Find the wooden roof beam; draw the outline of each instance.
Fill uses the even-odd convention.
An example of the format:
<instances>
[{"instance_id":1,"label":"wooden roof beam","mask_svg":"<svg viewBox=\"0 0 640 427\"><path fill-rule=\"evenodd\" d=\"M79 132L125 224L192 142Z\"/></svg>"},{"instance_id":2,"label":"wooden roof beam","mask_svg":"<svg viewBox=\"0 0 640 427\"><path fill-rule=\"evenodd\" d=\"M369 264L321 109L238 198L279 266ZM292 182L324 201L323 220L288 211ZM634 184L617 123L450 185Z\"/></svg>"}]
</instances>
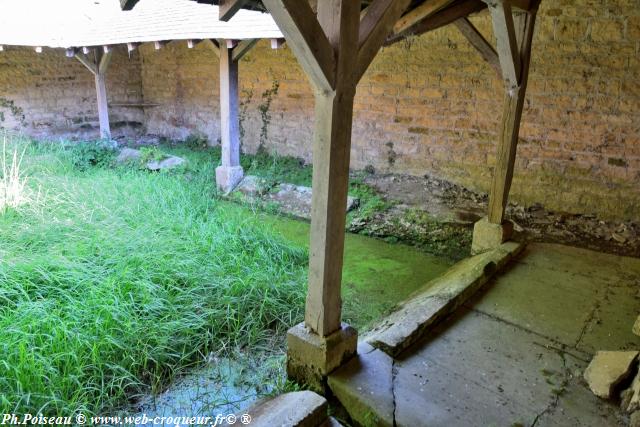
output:
<instances>
[{"instance_id":1,"label":"wooden roof beam","mask_svg":"<svg viewBox=\"0 0 640 427\"><path fill-rule=\"evenodd\" d=\"M363 76L372 61L375 57L394 25L409 6L410 0L376 0L368 6L367 12L362 19L359 30L359 38L358 61L356 73L356 83Z\"/></svg>"},{"instance_id":2,"label":"wooden roof beam","mask_svg":"<svg viewBox=\"0 0 640 427\"><path fill-rule=\"evenodd\" d=\"M232 57L233 61L238 61L252 49L258 41L258 39L247 39L239 43L233 48Z\"/></svg>"},{"instance_id":3,"label":"wooden roof beam","mask_svg":"<svg viewBox=\"0 0 640 427\"><path fill-rule=\"evenodd\" d=\"M227 22L249 1L247 0L220 0L219 5L219 20Z\"/></svg>"},{"instance_id":4,"label":"wooden roof beam","mask_svg":"<svg viewBox=\"0 0 640 427\"><path fill-rule=\"evenodd\" d=\"M315 87L320 90L328 92L334 90L335 80L336 54L317 18L308 2L297 0L263 0L264 5L268 8L273 18L280 28L288 43Z\"/></svg>"},{"instance_id":5,"label":"wooden roof beam","mask_svg":"<svg viewBox=\"0 0 640 427\"><path fill-rule=\"evenodd\" d=\"M394 26L393 31L396 34L400 34L407 30L420 21L430 16L450 4L454 0L427 0L400 18Z\"/></svg>"},{"instance_id":6,"label":"wooden roof beam","mask_svg":"<svg viewBox=\"0 0 640 427\"><path fill-rule=\"evenodd\" d=\"M455 20L454 24L470 43L480 54L485 61L494 69L500 78L502 78L500 63L497 52L495 50L474 25L465 17Z\"/></svg>"},{"instance_id":7,"label":"wooden roof beam","mask_svg":"<svg viewBox=\"0 0 640 427\"><path fill-rule=\"evenodd\" d=\"M287 41L283 38L275 38L270 40L271 45L271 49L278 49L282 47L285 43Z\"/></svg>"},{"instance_id":8,"label":"wooden roof beam","mask_svg":"<svg viewBox=\"0 0 640 427\"><path fill-rule=\"evenodd\" d=\"M418 22L401 34L392 34L387 40L385 44L389 45L399 41L404 37L410 35L419 35L450 24L461 18L480 11L488 7L482 0L465 0L461 2L453 4Z\"/></svg>"},{"instance_id":9,"label":"wooden roof beam","mask_svg":"<svg viewBox=\"0 0 640 427\"><path fill-rule=\"evenodd\" d=\"M492 18L493 28L497 43L497 50L502 71L503 78L513 87L519 86L521 69L520 61L521 61L511 5L508 0L488 0L487 2Z\"/></svg>"}]
</instances>

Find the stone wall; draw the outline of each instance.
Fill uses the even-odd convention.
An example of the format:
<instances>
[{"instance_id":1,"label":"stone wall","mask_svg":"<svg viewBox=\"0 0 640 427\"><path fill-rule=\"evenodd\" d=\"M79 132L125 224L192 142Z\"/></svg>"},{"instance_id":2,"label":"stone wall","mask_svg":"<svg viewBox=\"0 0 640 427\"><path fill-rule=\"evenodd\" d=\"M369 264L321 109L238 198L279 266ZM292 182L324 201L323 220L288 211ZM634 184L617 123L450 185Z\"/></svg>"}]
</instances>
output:
<instances>
[{"instance_id":1,"label":"stone wall","mask_svg":"<svg viewBox=\"0 0 640 427\"><path fill-rule=\"evenodd\" d=\"M600 214L608 218L640 219L640 0L543 0L535 35L531 72L511 199L524 204L542 203L549 208L562 211ZM370 165L380 172L435 175L480 191L488 191L496 150L496 133L502 109L502 83L453 26L386 47L373 63L358 87L355 104L351 166L358 170ZM214 145L219 139L218 60L207 41L187 50L186 42L173 42L157 52L147 43L129 59L125 50L118 48L108 74L108 91L113 128L129 123L151 133L182 140L192 133L205 135ZM0 56L0 126L22 128L33 134L69 133L77 130L98 133L93 78L77 61L65 58L61 50L36 54L33 50L8 48ZM313 91L288 47L275 51L263 40L240 62L240 114L243 151L254 152L261 146L272 152L311 160L313 123ZM471 20L491 39L490 23L486 14ZM143 109L118 107L117 103L141 103L149 106Z\"/></svg>"},{"instance_id":2,"label":"stone wall","mask_svg":"<svg viewBox=\"0 0 640 427\"><path fill-rule=\"evenodd\" d=\"M32 48L6 47L0 55L0 127L19 130L35 136L52 136L93 138L99 135L95 82L93 75L75 59L66 57L63 49L46 49L38 55ZM140 104L142 100L140 65L138 54L134 53L130 59L125 48L117 47L114 52L107 76L108 99L110 104ZM110 119L113 135L142 131L144 116L142 108L110 105Z\"/></svg>"},{"instance_id":3,"label":"stone wall","mask_svg":"<svg viewBox=\"0 0 640 427\"><path fill-rule=\"evenodd\" d=\"M531 72L511 199L528 205L539 202L554 210L599 214L609 218L640 219L640 0L620 0L601 2L580 0L542 3L534 43ZM496 150L496 132L502 109L502 83L453 26L385 48L372 65L359 85L356 98L351 165L356 170L372 165L377 171L435 175L481 191L488 191ZM241 120L244 151L253 152L262 144L269 151L310 159L313 124L313 95L309 85L289 49L271 50L267 42L261 42L240 62ZM205 42L190 50L182 43L175 43L157 53L150 48L143 49L142 76L145 100L162 105L145 111L149 132L180 138L199 131L215 142L219 139L217 58ZM471 20L490 38L490 21L486 15Z\"/></svg>"}]
</instances>

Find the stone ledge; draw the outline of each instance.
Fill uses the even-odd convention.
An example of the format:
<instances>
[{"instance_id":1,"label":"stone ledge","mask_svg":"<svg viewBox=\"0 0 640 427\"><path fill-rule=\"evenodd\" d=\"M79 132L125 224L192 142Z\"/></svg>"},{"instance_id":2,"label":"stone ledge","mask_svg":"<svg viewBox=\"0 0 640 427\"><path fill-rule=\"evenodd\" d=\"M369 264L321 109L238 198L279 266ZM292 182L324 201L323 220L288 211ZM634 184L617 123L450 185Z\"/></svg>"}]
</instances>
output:
<instances>
[{"instance_id":1,"label":"stone ledge","mask_svg":"<svg viewBox=\"0 0 640 427\"><path fill-rule=\"evenodd\" d=\"M492 250L472 257L462 261L453 266L442 276L433 280L426 285L426 290L403 303L400 308L385 319L382 324L373 329L365 340L373 346L392 356L396 356L421 338L441 320L459 307L485 284L503 267L523 250L524 245L513 242L507 242Z\"/></svg>"},{"instance_id":2,"label":"stone ledge","mask_svg":"<svg viewBox=\"0 0 640 427\"><path fill-rule=\"evenodd\" d=\"M339 424L327 424L330 420L327 414L328 404L325 398L311 391L301 391L282 394L270 399L263 400L255 404L244 412L251 417L250 427L259 427L288 426L295 427L318 427L328 425L339 426ZM241 418L243 414L236 414L238 421L235 425L242 425Z\"/></svg>"}]
</instances>

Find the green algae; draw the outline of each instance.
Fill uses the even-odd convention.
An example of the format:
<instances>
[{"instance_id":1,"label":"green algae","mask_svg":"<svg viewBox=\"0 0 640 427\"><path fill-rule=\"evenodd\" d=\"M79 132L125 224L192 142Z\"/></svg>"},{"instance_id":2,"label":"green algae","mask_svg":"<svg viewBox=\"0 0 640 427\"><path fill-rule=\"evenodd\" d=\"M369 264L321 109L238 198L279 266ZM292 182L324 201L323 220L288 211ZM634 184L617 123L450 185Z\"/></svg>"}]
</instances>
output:
<instances>
[{"instance_id":1,"label":"green algae","mask_svg":"<svg viewBox=\"0 0 640 427\"><path fill-rule=\"evenodd\" d=\"M389 243L369 237L347 233L345 239L345 249L342 286L343 294L343 319L361 331L380 319L400 302L431 280L440 275L452 265L452 261L424 253L406 245ZM250 213L255 216L255 220L265 225L287 240L308 249L310 224L306 222L261 212L257 212L233 203L227 203L229 209L235 209L240 214Z\"/></svg>"}]
</instances>

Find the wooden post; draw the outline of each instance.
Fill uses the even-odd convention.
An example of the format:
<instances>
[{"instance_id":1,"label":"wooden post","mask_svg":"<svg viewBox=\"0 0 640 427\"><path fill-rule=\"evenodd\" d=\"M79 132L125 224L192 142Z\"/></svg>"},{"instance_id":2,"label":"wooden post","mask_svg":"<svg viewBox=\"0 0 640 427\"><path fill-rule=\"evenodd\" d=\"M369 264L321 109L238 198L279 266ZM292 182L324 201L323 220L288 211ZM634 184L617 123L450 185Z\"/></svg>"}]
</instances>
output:
<instances>
[{"instance_id":1,"label":"wooden post","mask_svg":"<svg viewBox=\"0 0 640 427\"><path fill-rule=\"evenodd\" d=\"M535 10L516 14L516 18L512 17L511 10L502 3L490 7L494 25L494 31L497 35L498 49L502 71L505 81L505 93L502 117L499 134L498 149L496 164L494 171L490 194L488 219L490 223L501 224L504 220L504 214L512 181L520 126L527 85L533 32L536 13Z\"/></svg>"},{"instance_id":2,"label":"wooden post","mask_svg":"<svg viewBox=\"0 0 640 427\"><path fill-rule=\"evenodd\" d=\"M219 189L226 193L234 189L243 177L243 170L240 164L240 146L239 123L238 65L241 58L256 44L257 40L250 39L237 43L227 43L224 39L218 42L217 51L220 61L220 98L222 163L216 170L216 182Z\"/></svg>"},{"instance_id":3,"label":"wooden post","mask_svg":"<svg viewBox=\"0 0 640 427\"><path fill-rule=\"evenodd\" d=\"M98 115L100 131L100 137L106 139L110 139L111 135L109 121L107 93L106 90L106 72L110 63L112 54L112 50L105 52L97 48L94 60L88 58L85 53L74 52L76 59L80 62L94 75L96 88Z\"/></svg>"},{"instance_id":4,"label":"wooden post","mask_svg":"<svg viewBox=\"0 0 640 427\"><path fill-rule=\"evenodd\" d=\"M229 49L225 43L220 43L220 100L221 122L222 158L222 165L228 167L239 166L239 142L238 109L239 102L238 99L238 63L232 59L233 49Z\"/></svg>"}]
</instances>

